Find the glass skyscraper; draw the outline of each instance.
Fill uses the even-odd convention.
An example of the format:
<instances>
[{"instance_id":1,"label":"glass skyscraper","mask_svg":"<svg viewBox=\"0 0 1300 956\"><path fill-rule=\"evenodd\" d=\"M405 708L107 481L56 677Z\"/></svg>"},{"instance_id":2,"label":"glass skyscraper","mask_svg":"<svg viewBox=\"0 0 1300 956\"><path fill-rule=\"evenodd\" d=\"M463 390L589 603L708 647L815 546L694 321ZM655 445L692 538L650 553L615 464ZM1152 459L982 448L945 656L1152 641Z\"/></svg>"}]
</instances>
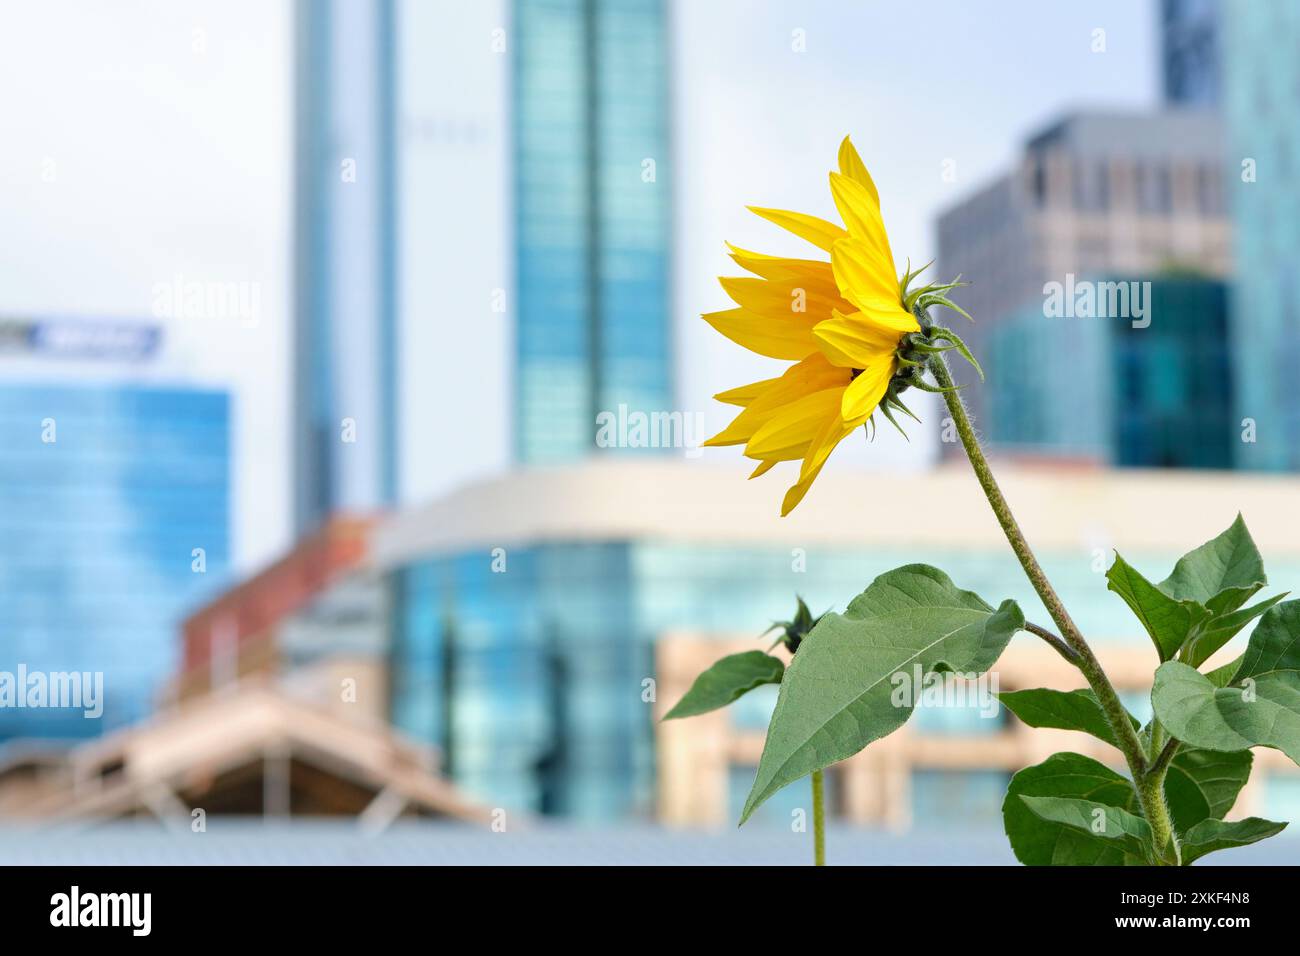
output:
<instances>
[{"instance_id":1,"label":"glass skyscraper","mask_svg":"<svg viewBox=\"0 0 1300 956\"><path fill-rule=\"evenodd\" d=\"M0 503L0 672L103 672L103 715L87 720L79 709L0 707L0 740L27 737L90 737L142 718L151 711L162 681L174 672L179 648L180 619L224 581L229 563L229 401L225 392L172 387L11 382L0 387Z\"/></svg>"},{"instance_id":2,"label":"glass skyscraper","mask_svg":"<svg viewBox=\"0 0 1300 956\"><path fill-rule=\"evenodd\" d=\"M1300 403L1295 378L1300 365L1300 72L1294 52L1300 44L1300 5L1282 0L1229 3L1223 16L1225 59L1223 108L1227 134L1227 194L1234 224L1236 272L1232 303L1232 332L1238 387L1235 423L1243 439L1235 444L1237 462L1241 467L1274 470L1300 470Z\"/></svg>"},{"instance_id":3,"label":"glass skyscraper","mask_svg":"<svg viewBox=\"0 0 1300 956\"><path fill-rule=\"evenodd\" d=\"M300 0L296 9L295 252L294 488L296 529L300 535L315 529L330 513L340 510L371 510L391 503L395 495L397 406L395 377L396 319L395 0Z\"/></svg>"},{"instance_id":4,"label":"glass skyscraper","mask_svg":"<svg viewBox=\"0 0 1300 956\"><path fill-rule=\"evenodd\" d=\"M559 462L581 457L596 447L596 416L603 411L669 411L672 403L669 252L671 198L666 4L659 0L516 0L513 8L514 74L513 104L517 298L515 407L516 455L521 463Z\"/></svg>"},{"instance_id":5,"label":"glass skyscraper","mask_svg":"<svg viewBox=\"0 0 1300 956\"><path fill-rule=\"evenodd\" d=\"M1193 107L1213 107L1218 104L1221 94L1222 51L1221 22L1222 7L1221 0L1161 0L1161 60L1162 82L1165 99L1169 104Z\"/></svg>"}]
</instances>

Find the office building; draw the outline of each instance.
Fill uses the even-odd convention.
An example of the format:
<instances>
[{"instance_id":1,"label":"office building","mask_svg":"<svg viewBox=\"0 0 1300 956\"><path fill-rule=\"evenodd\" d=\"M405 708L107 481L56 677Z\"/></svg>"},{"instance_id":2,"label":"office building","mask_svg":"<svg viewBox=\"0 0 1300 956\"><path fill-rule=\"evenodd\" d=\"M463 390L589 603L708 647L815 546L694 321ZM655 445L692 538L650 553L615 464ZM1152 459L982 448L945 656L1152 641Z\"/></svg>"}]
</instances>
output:
<instances>
[{"instance_id":1,"label":"office building","mask_svg":"<svg viewBox=\"0 0 1300 956\"><path fill-rule=\"evenodd\" d=\"M295 133L294 262L295 338L293 449L295 531L300 534L313 530L336 510L370 510L392 503L396 492L396 222L395 0L298 0L295 16Z\"/></svg>"},{"instance_id":2,"label":"office building","mask_svg":"<svg viewBox=\"0 0 1300 956\"><path fill-rule=\"evenodd\" d=\"M513 9L513 153L516 293L514 410L516 458L526 464L565 462L590 454L597 446L597 415L621 408L646 414L672 409L670 297L671 175L669 154L668 35L664 0L516 0Z\"/></svg>"},{"instance_id":3,"label":"office building","mask_svg":"<svg viewBox=\"0 0 1300 956\"><path fill-rule=\"evenodd\" d=\"M1239 467L1289 471L1300 468L1300 402L1296 390L1296 371L1300 366L1300 74L1290 53L1300 41L1300 7L1289 2L1231 2L1224 10L1225 63L1223 108L1229 167L1225 178L1235 237L1236 268L1232 299L1232 331L1238 396L1236 407L1237 424L1253 440L1241 442L1236 448Z\"/></svg>"},{"instance_id":4,"label":"office building","mask_svg":"<svg viewBox=\"0 0 1300 956\"><path fill-rule=\"evenodd\" d=\"M1213 108L1219 104L1222 84L1222 22L1223 8L1221 0L1160 0L1161 68L1162 89L1166 103L1172 106Z\"/></svg>"},{"instance_id":5,"label":"office building","mask_svg":"<svg viewBox=\"0 0 1300 956\"><path fill-rule=\"evenodd\" d=\"M1234 422L1232 342L1228 334L1227 286L1219 280L1168 277L1143 282L1123 276L1098 276L1095 287L1126 302L1131 294L1143 297L1140 320L1126 315L1046 316L1038 303L1017 311L993 327L986 350L1000 374L983 385L991 412L988 440L1003 452L1056 457L1122 467L1231 467L1239 434Z\"/></svg>"},{"instance_id":6,"label":"office building","mask_svg":"<svg viewBox=\"0 0 1300 956\"><path fill-rule=\"evenodd\" d=\"M1223 201L1222 127L1213 112L1176 110L1151 113L1080 113L1067 116L1031 138L1015 168L939 217L939 275L962 274L972 285L960 290L959 300L976 321L961 330L992 380L1002 377L997 356L987 347L994 330L1013 313L1044 315L1045 285L1119 274L1151 280L1165 274L1189 272L1222 279L1231 269L1231 230ZM997 429L983 386L967 391L980 427L987 433ZM974 375L958 362L957 375L962 382L975 383Z\"/></svg>"},{"instance_id":7,"label":"office building","mask_svg":"<svg viewBox=\"0 0 1300 956\"><path fill-rule=\"evenodd\" d=\"M13 676L21 669L52 686L56 674L80 674L82 701L91 687L103 689L89 707L15 706L12 700L0 709L0 741L28 737L92 737L147 716L178 659L177 628L190 607L222 585L230 562L230 403L225 391L149 378L138 369L157 345L158 330L144 325L61 319L5 319L5 376L0 388L0 438L6 451L0 477L0 669ZM103 711L98 717L86 717L87 709Z\"/></svg>"}]
</instances>

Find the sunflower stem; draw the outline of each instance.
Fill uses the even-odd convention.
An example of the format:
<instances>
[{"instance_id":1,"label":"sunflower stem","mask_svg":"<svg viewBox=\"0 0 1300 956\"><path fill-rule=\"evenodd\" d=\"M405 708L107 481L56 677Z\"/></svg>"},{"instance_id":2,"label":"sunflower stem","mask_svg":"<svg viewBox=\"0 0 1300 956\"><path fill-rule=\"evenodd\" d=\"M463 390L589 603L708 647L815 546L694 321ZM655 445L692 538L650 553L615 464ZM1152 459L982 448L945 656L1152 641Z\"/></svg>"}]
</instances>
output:
<instances>
[{"instance_id":1,"label":"sunflower stem","mask_svg":"<svg viewBox=\"0 0 1300 956\"><path fill-rule=\"evenodd\" d=\"M1058 629L1065 644L1078 658L1072 661L1084 676L1097 698L1104 716L1128 765L1142 813L1152 830L1156 850L1161 864L1178 863L1178 850L1163 792L1163 781L1167 763L1162 761L1150 767L1142 744L1125 708L1091 648L1073 621L1035 556L999 486L980 445L961 396L954 383L943 354L935 354L930 363L930 370L941 390L966 454L992 510L1018 561Z\"/></svg>"},{"instance_id":2,"label":"sunflower stem","mask_svg":"<svg viewBox=\"0 0 1300 956\"><path fill-rule=\"evenodd\" d=\"M824 778L823 771L819 769L812 773L813 822L814 838L814 866L825 866L825 830L824 807Z\"/></svg>"}]
</instances>

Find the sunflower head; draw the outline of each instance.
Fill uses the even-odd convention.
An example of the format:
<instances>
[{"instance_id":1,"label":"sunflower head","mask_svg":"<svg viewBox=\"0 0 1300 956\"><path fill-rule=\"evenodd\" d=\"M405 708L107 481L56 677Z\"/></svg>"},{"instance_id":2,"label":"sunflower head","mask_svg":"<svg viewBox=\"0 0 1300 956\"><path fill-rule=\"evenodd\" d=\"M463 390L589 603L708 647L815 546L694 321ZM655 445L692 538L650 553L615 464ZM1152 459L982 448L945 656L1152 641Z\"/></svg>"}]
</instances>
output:
<instances>
[{"instance_id":1,"label":"sunflower head","mask_svg":"<svg viewBox=\"0 0 1300 956\"><path fill-rule=\"evenodd\" d=\"M814 617L802 597L797 597L797 608L792 620L774 622L770 628L764 632L764 636L774 631L781 631L776 643L782 643L791 654L795 653L803 640L813 629L824 615Z\"/></svg>"},{"instance_id":2,"label":"sunflower head","mask_svg":"<svg viewBox=\"0 0 1300 956\"><path fill-rule=\"evenodd\" d=\"M781 511L785 516L800 502L839 442L860 426L873 425L876 410L897 427L896 410L915 418L898 397L909 387L936 389L922 377L933 354L955 348L970 356L953 332L931 325L926 309L936 305L961 311L946 295L961 282L911 286L925 267L898 274L882 219L877 187L847 136L839 149L838 170L830 173L830 192L844 226L801 213L750 206L753 212L802 238L829 255L829 259L774 257L730 246L732 259L753 276L719 280L736 307L702 316L719 332L755 353L791 363L780 376L717 394L716 399L742 408L732 423L705 445L744 445L744 454L758 463L751 477L757 477L783 461L801 461L798 479L788 490Z\"/></svg>"}]
</instances>

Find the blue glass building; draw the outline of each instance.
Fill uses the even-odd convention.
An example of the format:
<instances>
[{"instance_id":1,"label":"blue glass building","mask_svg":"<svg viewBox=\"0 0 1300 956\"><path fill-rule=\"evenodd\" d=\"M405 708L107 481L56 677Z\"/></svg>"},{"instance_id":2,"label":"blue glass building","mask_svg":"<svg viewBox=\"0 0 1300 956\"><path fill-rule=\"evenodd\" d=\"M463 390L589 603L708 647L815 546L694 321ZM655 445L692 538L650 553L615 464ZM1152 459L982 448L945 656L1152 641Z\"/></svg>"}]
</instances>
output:
<instances>
[{"instance_id":1,"label":"blue glass building","mask_svg":"<svg viewBox=\"0 0 1300 956\"><path fill-rule=\"evenodd\" d=\"M1167 277L1151 280L1147 327L1135 327L1130 319L1119 317L1045 317L1041 302L1024 308L996 326L990 334L990 355L1000 374L983 385L994 413L990 440L1001 449L1088 459L1116 466L1231 468L1238 432L1234 424L1232 349L1228 333L1227 290L1223 283L1209 279ZM1125 277L1102 277L1097 283L1126 283Z\"/></svg>"},{"instance_id":2,"label":"blue glass building","mask_svg":"<svg viewBox=\"0 0 1300 956\"><path fill-rule=\"evenodd\" d=\"M1173 105L1196 107L1215 107L1221 97L1222 71L1222 0L1160 0L1162 85L1166 101Z\"/></svg>"},{"instance_id":3,"label":"blue glass building","mask_svg":"<svg viewBox=\"0 0 1300 956\"><path fill-rule=\"evenodd\" d=\"M1226 191L1234 224L1236 272L1231 305L1232 336L1241 345L1233 352L1238 384L1236 423L1252 440L1235 444L1238 465L1273 471L1300 469L1300 395L1296 388L1296 373L1300 366L1300 78L1293 53L1300 41L1300 5L1282 0L1228 3L1223 18L1225 57L1223 106L1228 156Z\"/></svg>"},{"instance_id":4,"label":"blue glass building","mask_svg":"<svg viewBox=\"0 0 1300 956\"><path fill-rule=\"evenodd\" d=\"M396 482L396 182L395 0L299 0L296 8L295 246L294 492L296 532L309 533L335 510L373 510L394 501Z\"/></svg>"},{"instance_id":5,"label":"blue glass building","mask_svg":"<svg viewBox=\"0 0 1300 956\"><path fill-rule=\"evenodd\" d=\"M663 0L516 0L514 7L514 84L513 103L517 301L515 401L516 455L522 463L559 462L581 457L595 448L596 416L602 411L668 411L672 403L669 308L670 214L668 58L666 17Z\"/></svg>"},{"instance_id":6,"label":"blue glass building","mask_svg":"<svg viewBox=\"0 0 1300 956\"><path fill-rule=\"evenodd\" d=\"M0 740L18 737L89 737L147 716L163 681L176 670L180 619L223 582L229 563L229 401L225 392L166 387L14 383L0 386L0 503L0 670L13 674L21 664L30 672L103 672L104 708L101 719L85 719L79 710L0 708Z\"/></svg>"}]
</instances>

